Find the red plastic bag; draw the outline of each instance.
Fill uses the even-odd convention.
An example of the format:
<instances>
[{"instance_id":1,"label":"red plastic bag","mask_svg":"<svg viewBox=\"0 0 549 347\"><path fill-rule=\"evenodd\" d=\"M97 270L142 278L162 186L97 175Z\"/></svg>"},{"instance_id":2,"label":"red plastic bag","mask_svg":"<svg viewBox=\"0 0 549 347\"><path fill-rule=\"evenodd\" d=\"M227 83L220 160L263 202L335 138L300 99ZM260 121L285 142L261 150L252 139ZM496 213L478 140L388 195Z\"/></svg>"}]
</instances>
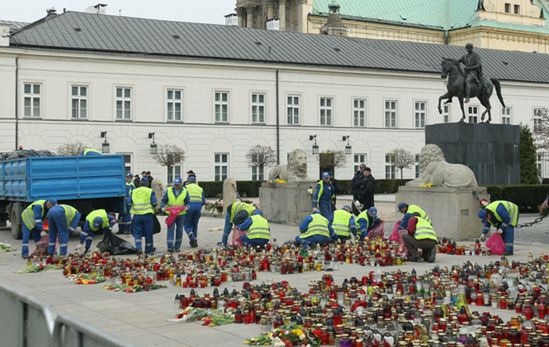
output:
<instances>
[{"instance_id":1,"label":"red plastic bag","mask_svg":"<svg viewBox=\"0 0 549 347\"><path fill-rule=\"evenodd\" d=\"M174 224L177 217L180 212L186 209L186 207L184 206L176 206L174 207L169 207L165 209L169 214L165 221L168 227L170 227Z\"/></svg>"},{"instance_id":2,"label":"red plastic bag","mask_svg":"<svg viewBox=\"0 0 549 347\"><path fill-rule=\"evenodd\" d=\"M241 247L242 246L242 242L240 238L242 235L246 235L248 233L245 231L240 230L237 226L234 226L232 232L232 240L229 240L228 244L231 246L237 247Z\"/></svg>"},{"instance_id":3,"label":"red plastic bag","mask_svg":"<svg viewBox=\"0 0 549 347\"><path fill-rule=\"evenodd\" d=\"M494 233L487 241L486 243L486 247L490 250L491 254L496 255L503 255L505 251L505 244L503 240L502 235L497 233Z\"/></svg>"},{"instance_id":4,"label":"red plastic bag","mask_svg":"<svg viewBox=\"0 0 549 347\"><path fill-rule=\"evenodd\" d=\"M400 241L399 227L401 222L401 220L399 220L395 222L392 232L389 238L389 241Z\"/></svg>"}]
</instances>

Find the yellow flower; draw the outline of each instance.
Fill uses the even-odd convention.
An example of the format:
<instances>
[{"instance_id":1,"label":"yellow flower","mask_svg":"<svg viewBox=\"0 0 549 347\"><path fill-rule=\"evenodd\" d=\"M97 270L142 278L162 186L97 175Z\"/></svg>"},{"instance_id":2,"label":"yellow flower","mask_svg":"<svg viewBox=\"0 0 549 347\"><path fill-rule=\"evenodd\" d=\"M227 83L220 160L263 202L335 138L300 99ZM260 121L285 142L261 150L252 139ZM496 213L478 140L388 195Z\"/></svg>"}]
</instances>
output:
<instances>
[{"instance_id":1,"label":"yellow flower","mask_svg":"<svg viewBox=\"0 0 549 347\"><path fill-rule=\"evenodd\" d=\"M433 186L433 184L431 183L425 183L420 186L424 188L429 188Z\"/></svg>"}]
</instances>

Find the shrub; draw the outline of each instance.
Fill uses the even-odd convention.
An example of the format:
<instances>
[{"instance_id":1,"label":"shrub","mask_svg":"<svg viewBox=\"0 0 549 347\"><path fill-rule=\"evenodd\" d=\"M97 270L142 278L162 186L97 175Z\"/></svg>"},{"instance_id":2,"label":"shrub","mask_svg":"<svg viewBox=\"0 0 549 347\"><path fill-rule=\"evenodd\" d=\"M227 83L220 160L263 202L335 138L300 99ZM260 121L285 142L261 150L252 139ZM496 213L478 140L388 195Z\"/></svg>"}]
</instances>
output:
<instances>
[{"instance_id":1,"label":"shrub","mask_svg":"<svg viewBox=\"0 0 549 347\"><path fill-rule=\"evenodd\" d=\"M503 185L499 186L487 186L488 193L491 195L491 201L500 200L506 200L515 203L519 208L521 212L534 213L539 213L539 207L546 198L549 193L549 185Z\"/></svg>"}]
</instances>

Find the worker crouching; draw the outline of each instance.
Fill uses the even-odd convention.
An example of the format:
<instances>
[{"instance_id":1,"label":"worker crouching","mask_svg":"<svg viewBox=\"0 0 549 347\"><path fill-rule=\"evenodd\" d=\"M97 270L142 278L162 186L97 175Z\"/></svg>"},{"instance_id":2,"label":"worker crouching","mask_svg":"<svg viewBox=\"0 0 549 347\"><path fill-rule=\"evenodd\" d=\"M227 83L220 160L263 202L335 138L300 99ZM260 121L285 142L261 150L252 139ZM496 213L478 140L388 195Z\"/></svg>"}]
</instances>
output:
<instances>
[{"instance_id":1,"label":"worker crouching","mask_svg":"<svg viewBox=\"0 0 549 347\"><path fill-rule=\"evenodd\" d=\"M351 206L345 205L340 209L335 211L332 215L329 220L329 226L333 235L335 241L345 242L351 239L351 234L356 235L356 226L354 217L351 213Z\"/></svg>"},{"instance_id":2,"label":"worker crouching","mask_svg":"<svg viewBox=\"0 0 549 347\"><path fill-rule=\"evenodd\" d=\"M270 225L267 219L262 216L262 210L256 209L253 215L247 218L237 226L242 231L247 231L247 234L240 237L241 242L244 246L261 247L263 248L270 240L271 236Z\"/></svg>"},{"instance_id":3,"label":"worker crouching","mask_svg":"<svg viewBox=\"0 0 549 347\"><path fill-rule=\"evenodd\" d=\"M299 245L305 247L309 247L314 244L318 244L322 245L329 244L334 236L330 230L329 225L329 221L322 215L317 211L313 211L313 213L305 218L301 224L299 228L301 235L299 235L295 238L295 242Z\"/></svg>"},{"instance_id":4,"label":"worker crouching","mask_svg":"<svg viewBox=\"0 0 549 347\"><path fill-rule=\"evenodd\" d=\"M86 220L83 227L82 231L80 234L80 247L85 246L84 254L88 252L91 246L93 239L94 235L101 235L111 231L112 226L116 223L114 216L110 215L103 209L99 209L91 212L86 216Z\"/></svg>"},{"instance_id":5,"label":"worker crouching","mask_svg":"<svg viewBox=\"0 0 549 347\"><path fill-rule=\"evenodd\" d=\"M435 262L436 254L437 236L430 222L418 216L413 216L408 221L408 228L407 226L408 233L403 235L402 238L408 252L408 260L414 262L421 261L418 250L422 249L422 256L423 260L431 263Z\"/></svg>"}]
</instances>

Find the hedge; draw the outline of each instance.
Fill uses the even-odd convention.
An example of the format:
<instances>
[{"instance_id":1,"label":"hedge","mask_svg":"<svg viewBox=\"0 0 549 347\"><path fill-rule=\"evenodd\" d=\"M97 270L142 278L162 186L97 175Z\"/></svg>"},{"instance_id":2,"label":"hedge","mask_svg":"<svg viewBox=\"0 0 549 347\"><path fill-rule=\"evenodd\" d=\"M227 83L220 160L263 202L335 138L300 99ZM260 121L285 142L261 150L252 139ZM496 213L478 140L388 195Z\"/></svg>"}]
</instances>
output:
<instances>
[{"instance_id":1,"label":"hedge","mask_svg":"<svg viewBox=\"0 0 549 347\"><path fill-rule=\"evenodd\" d=\"M376 181L376 194L392 194L398 192L398 187L403 185L410 180L390 179L381 179ZM257 181L237 181L237 188L241 197L259 197L259 188L263 182ZM209 182L199 182L200 186L204 189L205 196L208 198L222 198L223 182ZM351 180L338 180L339 191L338 195L351 195Z\"/></svg>"},{"instance_id":2,"label":"hedge","mask_svg":"<svg viewBox=\"0 0 549 347\"><path fill-rule=\"evenodd\" d=\"M521 212L535 213L539 212L539 207L549 194L549 185L503 185L499 186L488 186L487 189L491 197L491 201L500 200L508 200L518 205Z\"/></svg>"}]
</instances>

